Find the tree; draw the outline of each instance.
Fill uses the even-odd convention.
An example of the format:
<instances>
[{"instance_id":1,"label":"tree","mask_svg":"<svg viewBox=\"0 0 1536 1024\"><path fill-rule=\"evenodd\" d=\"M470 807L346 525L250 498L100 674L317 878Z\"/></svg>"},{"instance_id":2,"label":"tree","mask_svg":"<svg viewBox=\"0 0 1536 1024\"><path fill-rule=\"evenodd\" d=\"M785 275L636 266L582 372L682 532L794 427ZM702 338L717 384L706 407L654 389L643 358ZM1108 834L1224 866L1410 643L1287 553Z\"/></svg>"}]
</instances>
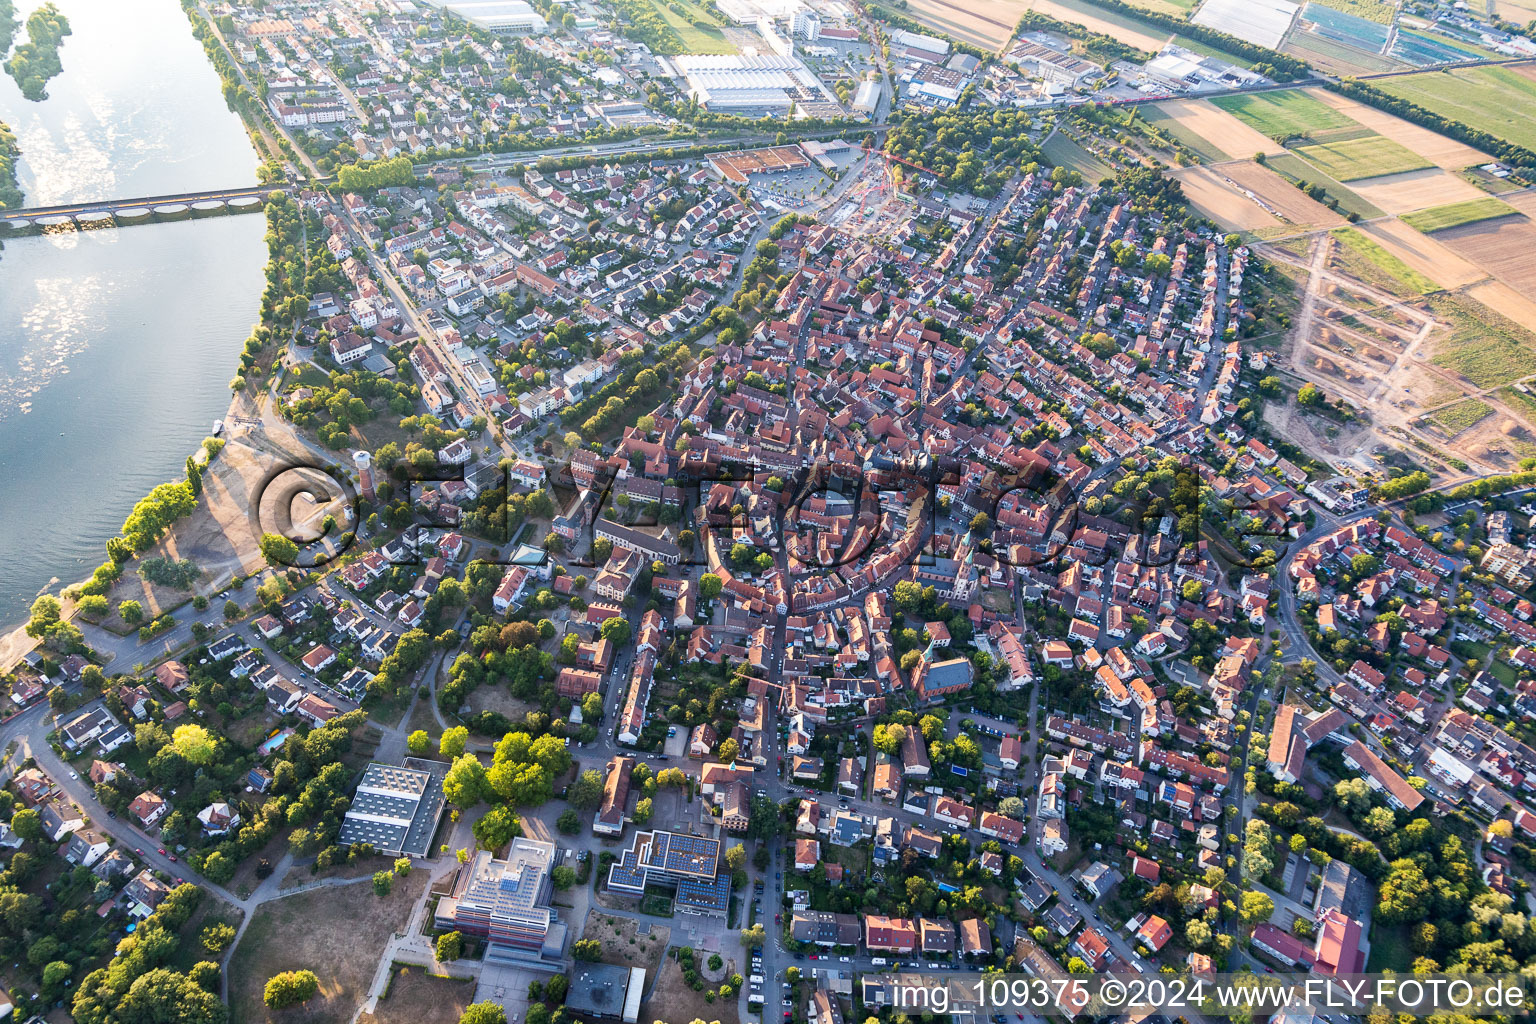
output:
<instances>
[{"instance_id":1,"label":"tree","mask_svg":"<svg viewBox=\"0 0 1536 1024\"><path fill-rule=\"evenodd\" d=\"M604 789L604 779L596 769L586 769L567 789L567 799L572 807L583 809L594 808L601 802Z\"/></svg>"},{"instance_id":2,"label":"tree","mask_svg":"<svg viewBox=\"0 0 1536 1024\"><path fill-rule=\"evenodd\" d=\"M118 606L118 613L125 623L132 625L142 622L144 618L144 610L140 601L128 599L120 602Z\"/></svg>"},{"instance_id":3,"label":"tree","mask_svg":"<svg viewBox=\"0 0 1536 1024\"><path fill-rule=\"evenodd\" d=\"M437 961L445 963L457 960L462 957L464 949L463 935L457 931L451 931L438 936L436 943L435 957Z\"/></svg>"},{"instance_id":4,"label":"tree","mask_svg":"<svg viewBox=\"0 0 1536 1024\"><path fill-rule=\"evenodd\" d=\"M573 958L578 961L594 962L600 959L602 954L602 945L599 940L591 939L581 939L573 943L572 950Z\"/></svg>"},{"instance_id":5,"label":"tree","mask_svg":"<svg viewBox=\"0 0 1536 1024\"><path fill-rule=\"evenodd\" d=\"M722 592L723 582L719 575L712 573L705 573L700 576L699 583L699 594L702 599L707 601L715 598Z\"/></svg>"},{"instance_id":6,"label":"tree","mask_svg":"<svg viewBox=\"0 0 1536 1024\"><path fill-rule=\"evenodd\" d=\"M638 825L647 823L650 819L653 812L652 798L646 797L637 802L633 816L633 821Z\"/></svg>"},{"instance_id":7,"label":"tree","mask_svg":"<svg viewBox=\"0 0 1536 1024\"><path fill-rule=\"evenodd\" d=\"M557 819L557 828L562 834L572 835L578 833L582 827L580 817L574 809L568 807Z\"/></svg>"},{"instance_id":8,"label":"tree","mask_svg":"<svg viewBox=\"0 0 1536 1024\"><path fill-rule=\"evenodd\" d=\"M411 754L418 756L426 755L431 750L431 740L429 734L424 730L415 730L407 736L407 746Z\"/></svg>"},{"instance_id":9,"label":"tree","mask_svg":"<svg viewBox=\"0 0 1536 1024\"><path fill-rule=\"evenodd\" d=\"M743 947L747 949L762 948L766 942L766 932L763 924L757 924L741 931L740 936Z\"/></svg>"},{"instance_id":10,"label":"tree","mask_svg":"<svg viewBox=\"0 0 1536 1024\"><path fill-rule=\"evenodd\" d=\"M505 1012L500 1004L488 1000L478 1003L472 1004L465 1009L459 1020L459 1024L507 1024Z\"/></svg>"},{"instance_id":11,"label":"tree","mask_svg":"<svg viewBox=\"0 0 1536 1024\"><path fill-rule=\"evenodd\" d=\"M1240 910L1243 921L1248 924L1255 924L1266 920L1273 914L1275 907L1272 899L1268 894L1258 891L1249 891L1242 894Z\"/></svg>"},{"instance_id":12,"label":"tree","mask_svg":"<svg viewBox=\"0 0 1536 1024\"><path fill-rule=\"evenodd\" d=\"M472 830L478 845L483 849L494 850L504 846L522 834L521 821L507 805L498 805L474 823Z\"/></svg>"},{"instance_id":13,"label":"tree","mask_svg":"<svg viewBox=\"0 0 1536 1024\"><path fill-rule=\"evenodd\" d=\"M188 724L177 727L173 735L171 747L191 764L202 767L212 762L215 752L215 739L202 725Z\"/></svg>"},{"instance_id":14,"label":"tree","mask_svg":"<svg viewBox=\"0 0 1536 1024\"><path fill-rule=\"evenodd\" d=\"M629 642L632 632L631 626L624 616L615 616L605 620L600 628L601 635L616 647L622 647Z\"/></svg>"},{"instance_id":15,"label":"tree","mask_svg":"<svg viewBox=\"0 0 1536 1024\"><path fill-rule=\"evenodd\" d=\"M468 729L464 726L456 726L445 731L439 739L439 753L446 758L457 758L464 754L468 736Z\"/></svg>"},{"instance_id":16,"label":"tree","mask_svg":"<svg viewBox=\"0 0 1536 1024\"><path fill-rule=\"evenodd\" d=\"M318 978L311 970L302 970L280 972L269 979L264 988L264 1002L267 1007L273 1009L280 1009L305 1003L318 992Z\"/></svg>"},{"instance_id":17,"label":"tree","mask_svg":"<svg viewBox=\"0 0 1536 1024\"><path fill-rule=\"evenodd\" d=\"M733 764L738 754L738 746L735 740L731 738L727 738L720 743L718 747L718 755L722 763L729 764Z\"/></svg>"},{"instance_id":18,"label":"tree","mask_svg":"<svg viewBox=\"0 0 1536 1024\"><path fill-rule=\"evenodd\" d=\"M566 865L561 865L551 870L551 880L554 887L559 890L567 890L575 883L576 873L574 869Z\"/></svg>"},{"instance_id":19,"label":"tree","mask_svg":"<svg viewBox=\"0 0 1536 1024\"><path fill-rule=\"evenodd\" d=\"M22 808L15 811L11 820L11 828L20 838L34 842L42 839L44 834L40 816L37 811L26 808Z\"/></svg>"},{"instance_id":20,"label":"tree","mask_svg":"<svg viewBox=\"0 0 1536 1024\"><path fill-rule=\"evenodd\" d=\"M744 866L746 857L745 848L742 844L737 844L727 849L725 859L727 867L733 872L739 870Z\"/></svg>"},{"instance_id":21,"label":"tree","mask_svg":"<svg viewBox=\"0 0 1536 1024\"><path fill-rule=\"evenodd\" d=\"M275 567L297 566L298 552L298 544L288 537L268 532L262 535L259 545L263 557Z\"/></svg>"},{"instance_id":22,"label":"tree","mask_svg":"<svg viewBox=\"0 0 1536 1024\"><path fill-rule=\"evenodd\" d=\"M446 774L443 783L445 799L460 807L470 807L482 800L487 790L486 772L480 761L471 754L463 754L455 760Z\"/></svg>"},{"instance_id":23,"label":"tree","mask_svg":"<svg viewBox=\"0 0 1536 1024\"><path fill-rule=\"evenodd\" d=\"M1302 385L1297 394L1297 400L1302 406L1311 408L1322 405L1326 400L1326 395L1314 384L1309 382Z\"/></svg>"},{"instance_id":24,"label":"tree","mask_svg":"<svg viewBox=\"0 0 1536 1024\"><path fill-rule=\"evenodd\" d=\"M387 896L391 893L394 876L392 872L384 871L378 871L373 876L373 889L376 895L382 897Z\"/></svg>"}]
</instances>

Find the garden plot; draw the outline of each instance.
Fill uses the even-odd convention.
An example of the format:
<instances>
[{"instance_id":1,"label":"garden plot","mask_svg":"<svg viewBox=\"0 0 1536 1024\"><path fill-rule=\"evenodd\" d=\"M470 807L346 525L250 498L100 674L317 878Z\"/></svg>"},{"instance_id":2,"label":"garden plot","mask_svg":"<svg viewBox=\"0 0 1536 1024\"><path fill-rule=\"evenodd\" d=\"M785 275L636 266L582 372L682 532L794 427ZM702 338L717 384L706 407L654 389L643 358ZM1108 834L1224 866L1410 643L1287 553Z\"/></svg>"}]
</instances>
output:
<instances>
[{"instance_id":1,"label":"garden plot","mask_svg":"<svg viewBox=\"0 0 1536 1024\"><path fill-rule=\"evenodd\" d=\"M1289 0L1205 0L1191 20L1196 24L1224 32L1254 44L1274 49L1278 48L1294 21L1300 5Z\"/></svg>"}]
</instances>

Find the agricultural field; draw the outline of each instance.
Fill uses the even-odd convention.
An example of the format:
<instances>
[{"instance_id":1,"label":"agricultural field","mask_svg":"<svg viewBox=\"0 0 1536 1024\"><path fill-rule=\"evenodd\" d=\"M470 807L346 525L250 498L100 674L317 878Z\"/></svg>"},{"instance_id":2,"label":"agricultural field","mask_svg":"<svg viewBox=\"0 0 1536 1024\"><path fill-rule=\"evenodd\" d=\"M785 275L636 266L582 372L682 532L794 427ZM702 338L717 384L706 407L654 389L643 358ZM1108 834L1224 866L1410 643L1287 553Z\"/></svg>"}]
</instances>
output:
<instances>
[{"instance_id":1,"label":"agricultural field","mask_svg":"<svg viewBox=\"0 0 1536 1024\"><path fill-rule=\"evenodd\" d=\"M1365 20L1382 24L1390 24L1396 9L1396 5L1385 0L1312 0L1312 2Z\"/></svg>"},{"instance_id":2,"label":"agricultural field","mask_svg":"<svg viewBox=\"0 0 1536 1024\"><path fill-rule=\"evenodd\" d=\"M968 0L959 3L946 0L909 0L900 13L941 33L993 52L1000 50L1009 40L1024 8L1017 0Z\"/></svg>"},{"instance_id":3,"label":"agricultural field","mask_svg":"<svg viewBox=\"0 0 1536 1024\"><path fill-rule=\"evenodd\" d=\"M1365 199L1389 214L1398 215L1446 204L1477 200L1485 194L1463 179L1437 167L1370 180L1352 183L1352 188Z\"/></svg>"},{"instance_id":4,"label":"agricultural field","mask_svg":"<svg viewBox=\"0 0 1536 1024\"><path fill-rule=\"evenodd\" d=\"M1232 159L1232 154L1225 152L1208 138L1196 131L1184 120L1155 105L1146 105L1136 108L1136 115L1145 123L1181 145L1203 163L1215 163Z\"/></svg>"},{"instance_id":5,"label":"agricultural field","mask_svg":"<svg viewBox=\"0 0 1536 1024\"><path fill-rule=\"evenodd\" d=\"M1366 283L1403 297L1415 296L1436 290L1435 282L1416 271L1371 238L1354 228L1346 227L1334 231L1334 258L1338 268Z\"/></svg>"},{"instance_id":6,"label":"agricultural field","mask_svg":"<svg viewBox=\"0 0 1536 1024\"><path fill-rule=\"evenodd\" d=\"M1093 32L1101 33L1135 48L1152 53L1159 51L1167 40L1167 34L1157 27L1114 11L1096 8L1082 0L1025 0L1022 6L1016 8L1015 19L1026 10L1031 10L1065 22L1081 25Z\"/></svg>"},{"instance_id":7,"label":"agricultural field","mask_svg":"<svg viewBox=\"0 0 1536 1024\"><path fill-rule=\"evenodd\" d=\"M1307 89L1307 94L1364 127L1401 145L1444 169L1454 171L1489 162L1491 158L1488 154L1458 141L1353 99L1325 89Z\"/></svg>"},{"instance_id":8,"label":"agricultural field","mask_svg":"<svg viewBox=\"0 0 1536 1024\"><path fill-rule=\"evenodd\" d=\"M1536 324L1536 303L1527 294L1517 291L1501 281L1489 280L1466 289L1466 295L1502 315L1522 324Z\"/></svg>"},{"instance_id":9,"label":"agricultural field","mask_svg":"<svg viewBox=\"0 0 1536 1024\"><path fill-rule=\"evenodd\" d=\"M1523 295L1536 295L1536 224L1524 216L1517 215L1460 224L1436 231L1435 240L1471 261Z\"/></svg>"},{"instance_id":10,"label":"agricultural field","mask_svg":"<svg viewBox=\"0 0 1536 1024\"><path fill-rule=\"evenodd\" d=\"M1420 233L1398 220L1387 220L1358 225L1359 229L1379 245L1416 272L1435 282L1438 287L1453 289L1476 283L1487 276L1486 272L1468 261L1435 239Z\"/></svg>"},{"instance_id":11,"label":"agricultural field","mask_svg":"<svg viewBox=\"0 0 1536 1024\"><path fill-rule=\"evenodd\" d=\"M1517 387L1508 387L1500 389L1496 394L1498 398L1510 409L1530 424L1536 424L1536 396Z\"/></svg>"},{"instance_id":12,"label":"agricultural field","mask_svg":"<svg viewBox=\"0 0 1536 1024\"><path fill-rule=\"evenodd\" d=\"M1373 84L1384 91L1522 146L1536 149L1536 79L1509 67L1485 66L1424 73L1381 80Z\"/></svg>"},{"instance_id":13,"label":"agricultural field","mask_svg":"<svg viewBox=\"0 0 1536 1024\"><path fill-rule=\"evenodd\" d=\"M1186 199L1191 207L1226 230L1258 232L1266 229L1282 227L1284 222L1230 186L1220 170L1206 167L1189 167L1169 172L1181 185Z\"/></svg>"},{"instance_id":14,"label":"agricultural field","mask_svg":"<svg viewBox=\"0 0 1536 1024\"><path fill-rule=\"evenodd\" d=\"M1307 229L1338 226L1344 222L1344 217L1312 199L1272 170L1251 161L1225 163L1215 167L1190 169L1175 172L1192 204L1205 215L1231 229L1257 231L1284 225ZM1256 202L1245 193L1251 193L1261 201Z\"/></svg>"},{"instance_id":15,"label":"agricultural field","mask_svg":"<svg viewBox=\"0 0 1536 1024\"><path fill-rule=\"evenodd\" d=\"M1300 90L1283 90L1271 92L1220 97L1210 101L1217 107L1234 115L1263 135L1279 142L1298 137L1308 137L1321 130L1350 128L1356 124L1349 117L1323 104Z\"/></svg>"},{"instance_id":16,"label":"agricultural field","mask_svg":"<svg viewBox=\"0 0 1536 1024\"><path fill-rule=\"evenodd\" d=\"M1280 144L1209 101L1191 99L1169 100L1141 110L1158 110L1174 122L1186 133L1203 139L1206 147L1235 158L1261 153L1268 155L1279 155L1286 152ZM1197 146L1189 146L1198 152Z\"/></svg>"},{"instance_id":17,"label":"agricultural field","mask_svg":"<svg viewBox=\"0 0 1536 1024\"><path fill-rule=\"evenodd\" d=\"M1180 17L1186 16L1198 6L1198 0L1128 0L1132 5L1148 10Z\"/></svg>"},{"instance_id":18,"label":"agricultural field","mask_svg":"<svg viewBox=\"0 0 1536 1024\"><path fill-rule=\"evenodd\" d=\"M1438 410L1430 415L1430 419L1446 433L1448 437L1453 437L1474 426L1493 413L1493 407L1476 398L1468 398L1464 400Z\"/></svg>"},{"instance_id":19,"label":"agricultural field","mask_svg":"<svg viewBox=\"0 0 1536 1024\"><path fill-rule=\"evenodd\" d=\"M1294 19L1298 5L1287 0L1203 0L1198 10L1190 19L1192 23L1220 31L1259 46L1274 48L1280 46Z\"/></svg>"},{"instance_id":20,"label":"agricultural field","mask_svg":"<svg viewBox=\"0 0 1536 1024\"><path fill-rule=\"evenodd\" d=\"M1295 152L1333 178L1345 183L1362 179L1375 178L1428 168L1434 165L1395 142L1373 133L1363 137L1323 142L1296 147Z\"/></svg>"},{"instance_id":21,"label":"agricultural field","mask_svg":"<svg viewBox=\"0 0 1536 1024\"><path fill-rule=\"evenodd\" d=\"M1302 27L1292 32L1282 49L1283 53L1303 59L1322 70L1341 75L1349 75L1401 69L1401 64L1376 53L1343 43Z\"/></svg>"},{"instance_id":22,"label":"agricultural field","mask_svg":"<svg viewBox=\"0 0 1536 1024\"><path fill-rule=\"evenodd\" d=\"M1304 183L1318 185L1338 201L1340 208L1346 213L1354 213L1361 218L1379 218L1384 213L1361 196L1292 153L1287 153L1281 156L1271 157L1266 161L1266 165L1288 179Z\"/></svg>"},{"instance_id":23,"label":"agricultural field","mask_svg":"<svg viewBox=\"0 0 1536 1024\"><path fill-rule=\"evenodd\" d=\"M1495 197L1485 196L1465 201L1436 206L1402 216L1403 220L1418 230L1427 234L1460 226L1517 214L1515 208Z\"/></svg>"}]
</instances>

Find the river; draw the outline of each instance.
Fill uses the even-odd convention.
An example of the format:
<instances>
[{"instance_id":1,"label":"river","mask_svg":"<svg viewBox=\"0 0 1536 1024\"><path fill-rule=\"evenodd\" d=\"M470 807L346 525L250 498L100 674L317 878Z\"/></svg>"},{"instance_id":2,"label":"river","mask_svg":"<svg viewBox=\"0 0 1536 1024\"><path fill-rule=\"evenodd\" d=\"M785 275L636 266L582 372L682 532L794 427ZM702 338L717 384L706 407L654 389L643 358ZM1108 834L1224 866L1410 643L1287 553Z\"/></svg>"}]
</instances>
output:
<instances>
[{"instance_id":1,"label":"river","mask_svg":"<svg viewBox=\"0 0 1536 1024\"><path fill-rule=\"evenodd\" d=\"M258 311L266 256L264 218L249 215L8 240L0 262L0 623L17 622L40 590L85 576L105 558L104 540L116 533L133 504L157 483L181 476L185 459L229 406L228 382ZM257 159L237 116L225 107L218 78L175 0L55 0L72 25L60 52L64 71L48 84L48 100L29 103L8 75L0 74L0 119L12 125L23 153L17 175L29 205L151 195L254 184Z\"/></svg>"}]
</instances>

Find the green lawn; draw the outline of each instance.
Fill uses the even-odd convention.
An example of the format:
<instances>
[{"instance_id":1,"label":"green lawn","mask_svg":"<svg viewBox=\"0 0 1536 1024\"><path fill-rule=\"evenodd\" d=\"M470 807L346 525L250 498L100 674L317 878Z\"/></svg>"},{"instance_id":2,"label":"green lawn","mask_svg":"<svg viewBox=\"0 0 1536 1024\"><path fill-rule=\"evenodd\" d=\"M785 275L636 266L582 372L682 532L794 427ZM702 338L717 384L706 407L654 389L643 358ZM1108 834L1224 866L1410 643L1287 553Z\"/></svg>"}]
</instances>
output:
<instances>
[{"instance_id":1,"label":"green lawn","mask_svg":"<svg viewBox=\"0 0 1536 1024\"><path fill-rule=\"evenodd\" d=\"M1375 134L1362 137L1298 147L1294 151L1335 179L1344 182L1400 173L1432 167L1432 163L1393 141Z\"/></svg>"},{"instance_id":2,"label":"green lawn","mask_svg":"<svg viewBox=\"0 0 1536 1024\"><path fill-rule=\"evenodd\" d=\"M1524 147L1536 148L1536 82L1504 67L1474 67L1441 72L1431 72L1382 80L1372 84L1384 91Z\"/></svg>"},{"instance_id":3,"label":"green lawn","mask_svg":"<svg viewBox=\"0 0 1536 1024\"><path fill-rule=\"evenodd\" d=\"M1435 283L1407 265L1368 236L1353 228L1339 228L1332 233L1342 250L1341 257L1346 270L1363 281L1404 297L1437 291Z\"/></svg>"},{"instance_id":4,"label":"green lawn","mask_svg":"<svg viewBox=\"0 0 1536 1024\"><path fill-rule=\"evenodd\" d=\"M737 47L724 37L718 27L701 27L691 22L657 0L649 0L651 5L680 39L685 53L704 54L734 54L738 52ZM714 21L700 9L691 8L700 20Z\"/></svg>"},{"instance_id":5,"label":"green lawn","mask_svg":"<svg viewBox=\"0 0 1536 1024\"><path fill-rule=\"evenodd\" d=\"M1298 90L1290 90L1213 98L1211 102L1236 116L1267 136L1281 142L1294 137L1306 136L1315 131L1350 127L1357 123L1345 115Z\"/></svg>"},{"instance_id":6,"label":"green lawn","mask_svg":"<svg viewBox=\"0 0 1536 1024\"><path fill-rule=\"evenodd\" d=\"M1471 298L1439 292L1426 299L1436 315L1453 326L1451 334L1436 345L1433 362L1460 374L1480 388L1491 388L1509 384L1529 376L1536 350L1536 338L1530 331Z\"/></svg>"},{"instance_id":7,"label":"green lawn","mask_svg":"<svg viewBox=\"0 0 1536 1024\"><path fill-rule=\"evenodd\" d=\"M1403 215L1400 219L1421 232L1430 233L1458 226L1515 214L1517 210L1501 200L1492 196L1432 208Z\"/></svg>"},{"instance_id":8,"label":"green lawn","mask_svg":"<svg viewBox=\"0 0 1536 1024\"><path fill-rule=\"evenodd\" d=\"M1072 139L1057 132L1048 139L1042 147L1043 154L1052 165L1067 167L1077 171L1082 175L1085 182L1092 183L1111 173L1109 168Z\"/></svg>"}]
</instances>

